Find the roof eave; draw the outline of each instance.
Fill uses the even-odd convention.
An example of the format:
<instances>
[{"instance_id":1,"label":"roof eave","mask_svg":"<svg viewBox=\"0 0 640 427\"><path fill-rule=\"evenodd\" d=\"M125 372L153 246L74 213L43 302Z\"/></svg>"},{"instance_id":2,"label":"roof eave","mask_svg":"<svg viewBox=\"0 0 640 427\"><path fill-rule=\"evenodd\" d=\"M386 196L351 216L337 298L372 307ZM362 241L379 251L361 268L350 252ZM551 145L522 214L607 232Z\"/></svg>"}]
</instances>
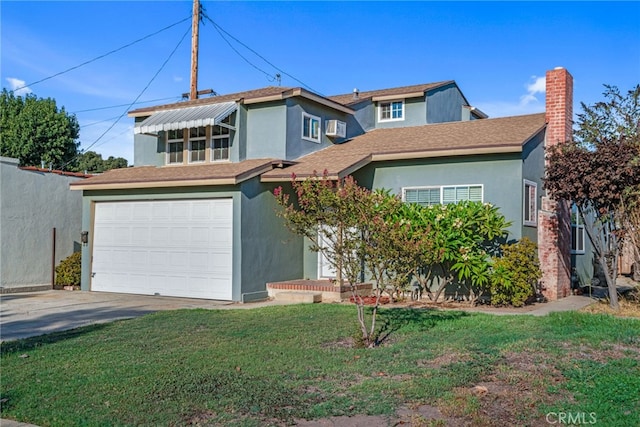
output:
<instances>
[{"instance_id":1,"label":"roof eave","mask_svg":"<svg viewBox=\"0 0 640 427\"><path fill-rule=\"evenodd\" d=\"M405 152L385 153L372 154L372 161L406 160L426 158L443 157L451 157L469 155L502 154L517 153L522 152L522 145L500 145L498 146L490 146L469 148L453 149L429 150Z\"/></svg>"},{"instance_id":2,"label":"roof eave","mask_svg":"<svg viewBox=\"0 0 640 427\"><path fill-rule=\"evenodd\" d=\"M260 166L244 172L232 177L214 178L206 178L190 180L174 180L144 181L118 182L90 184L92 183L74 184L70 185L71 190L97 190L120 189L164 188L173 187L213 186L230 185L236 185L269 171L273 169L274 165L270 161L268 164Z\"/></svg>"}]
</instances>

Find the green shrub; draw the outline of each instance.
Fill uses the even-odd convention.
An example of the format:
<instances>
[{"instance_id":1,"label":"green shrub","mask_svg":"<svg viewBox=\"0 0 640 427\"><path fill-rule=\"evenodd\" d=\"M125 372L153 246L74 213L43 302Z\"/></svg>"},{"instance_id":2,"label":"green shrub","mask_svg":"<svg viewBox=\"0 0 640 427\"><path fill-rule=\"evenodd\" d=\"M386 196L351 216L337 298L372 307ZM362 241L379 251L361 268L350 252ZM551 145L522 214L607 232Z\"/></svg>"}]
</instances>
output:
<instances>
[{"instance_id":1,"label":"green shrub","mask_svg":"<svg viewBox=\"0 0 640 427\"><path fill-rule=\"evenodd\" d=\"M81 252L76 252L63 260L62 260L55 270L56 275L55 282L56 286L80 286L81 278Z\"/></svg>"},{"instance_id":2,"label":"green shrub","mask_svg":"<svg viewBox=\"0 0 640 427\"><path fill-rule=\"evenodd\" d=\"M512 305L518 307L528 302L536 294L536 285L542 276L537 255L537 245L526 237L513 244L502 245L502 257L493 257L493 267L491 277L491 305Z\"/></svg>"}]
</instances>

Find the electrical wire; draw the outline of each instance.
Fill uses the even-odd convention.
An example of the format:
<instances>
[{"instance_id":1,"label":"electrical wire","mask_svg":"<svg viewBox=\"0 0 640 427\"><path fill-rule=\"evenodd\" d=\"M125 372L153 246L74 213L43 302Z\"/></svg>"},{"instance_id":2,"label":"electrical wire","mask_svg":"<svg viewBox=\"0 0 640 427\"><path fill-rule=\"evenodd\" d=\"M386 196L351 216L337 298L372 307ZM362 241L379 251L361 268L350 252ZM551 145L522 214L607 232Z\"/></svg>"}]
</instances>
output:
<instances>
[{"instance_id":1,"label":"electrical wire","mask_svg":"<svg viewBox=\"0 0 640 427\"><path fill-rule=\"evenodd\" d=\"M191 26L189 26L188 30L184 33L182 37L175 47L151 79L134 100L127 107L119 117L93 142L87 147L82 150L75 156L60 167L61 170L76 159L77 159L79 155L85 152L97 144L127 113L130 109L140 98L149 87L151 84L164 68L169 61L173 56L185 39L187 35L191 32Z\"/></svg>"},{"instance_id":2,"label":"electrical wire","mask_svg":"<svg viewBox=\"0 0 640 427\"><path fill-rule=\"evenodd\" d=\"M14 92L40 83L61 75L74 70L103 58L140 42L160 33L192 18L190 16L155 32L118 48L75 66L42 79L22 86L14 89Z\"/></svg>"},{"instance_id":3,"label":"electrical wire","mask_svg":"<svg viewBox=\"0 0 640 427\"><path fill-rule=\"evenodd\" d=\"M230 48L247 63L257 70L263 73L271 81L273 81L277 78L266 71L257 66L250 61L237 50L214 23L214 27L223 40L227 43Z\"/></svg>"},{"instance_id":4,"label":"electrical wire","mask_svg":"<svg viewBox=\"0 0 640 427\"><path fill-rule=\"evenodd\" d=\"M223 33L248 50L257 56L269 65L281 73L291 78L310 90L315 93L322 95L321 93L315 90L300 80L290 74L279 68L269 61L263 56L245 44L229 33L202 11L201 14L209 21L210 21L221 36L232 48L232 49L246 61L255 68L262 72L274 80L278 80L277 76L274 76L259 68L250 62L235 49L226 39L222 34Z\"/></svg>"},{"instance_id":5,"label":"electrical wire","mask_svg":"<svg viewBox=\"0 0 640 427\"><path fill-rule=\"evenodd\" d=\"M69 113L74 114L102 110L122 107L132 105L130 104L121 104L119 105L93 108L89 109L79 110L71 112ZM174 97L169 97L150 100L140 101L135 104L149 103L154 102L169 100L176 100L176 101L181 99L181 97L172 96Z\"/></svg>"}]
</instances>

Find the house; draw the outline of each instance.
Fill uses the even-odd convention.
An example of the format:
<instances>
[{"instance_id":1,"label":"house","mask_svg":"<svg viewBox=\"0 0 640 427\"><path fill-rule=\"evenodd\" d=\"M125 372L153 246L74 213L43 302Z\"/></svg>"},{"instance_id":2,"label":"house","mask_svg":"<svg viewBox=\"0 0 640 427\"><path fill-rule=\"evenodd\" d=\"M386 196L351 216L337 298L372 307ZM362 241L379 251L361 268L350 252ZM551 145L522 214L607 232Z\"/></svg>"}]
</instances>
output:
<instances>
[{"instance_id":1,"label":"house","mask_svg":"<svg viewBox=\"0 0 640 427\"><path fill-rule=\"evenodd\" d=\"M331 274L316 253L309 252L302 238L289 233L275 213L274 187L288 184L293 172L300 179L325 170L334 178L352 175L367 188L387 188L409 200L424 203L451 202L464 199L492 202L511 221L510 240L526 236L539 243L547 296L553 300L569 294L571 224L566 206L546 198L542 184L545 165L544 146L568 139L571 134L572 100L572 77L564 68L548 71L546 113L492 119L469 104L454 80L434 83L324 97L301 88L273 87L134 110L128 114L135 119L134 168L116 170L70 185L83 193L83 229L89 233L89 244L84 248L82 289L87 290L206 298L246 302L267 297L266 283L306 278L318 280Z\"/></svg>"},{"instance_id":2,"label":"house","mask_svg":"<svg viewBox=\"0 0 640 427\"><path fill-rule=\"evenodd\" d=\"M53 288L54 268L61 260L81 249L82 195L76 192L69 192L69 184L84 180L88 175L31 167L20 167L18 159L0 157L0 292L9 292L48 289Z\"/></svg>"}]
</instances>

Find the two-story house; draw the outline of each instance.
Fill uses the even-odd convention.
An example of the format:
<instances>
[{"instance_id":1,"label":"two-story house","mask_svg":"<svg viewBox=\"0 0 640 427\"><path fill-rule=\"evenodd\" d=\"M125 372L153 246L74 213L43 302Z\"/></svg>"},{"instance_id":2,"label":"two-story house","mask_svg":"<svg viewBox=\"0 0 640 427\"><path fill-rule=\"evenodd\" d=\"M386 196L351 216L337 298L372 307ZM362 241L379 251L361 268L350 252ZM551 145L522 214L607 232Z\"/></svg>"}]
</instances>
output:
<instances>
[{"instance_id":1,"label":"two-story house","mask_svg":"<svg viewBox=\"0 0 640 427\"><path fill-rule=\"evenodd\" d=\"M353 175L360 185L370 188L388 188L406 200L427 204L452 202L468 199L494 203L511 222L510 240L526 236L539 243L542 260L549 266L545 279L549 297L554 298L568 294L568 251L558 242L567 240L555 204L543 201L544 145L570 138L572 77L562 68L547 72L547 113L491 119L470 105L455 82L451 81L324 97L302 88L273 87L134 110L129 115L135 119L134 168L113 170L71 186L83 192L83 230L89 231L89 242L83 249L82 290L195 297L246 302L267 297L266 283L301 278L318 279L330 275L320 256L306 249L303 239L290 233L275 213L274 187L288 183L293 173L300 179L325 171L334 178Z\"/></svg>"}]
</instances>

